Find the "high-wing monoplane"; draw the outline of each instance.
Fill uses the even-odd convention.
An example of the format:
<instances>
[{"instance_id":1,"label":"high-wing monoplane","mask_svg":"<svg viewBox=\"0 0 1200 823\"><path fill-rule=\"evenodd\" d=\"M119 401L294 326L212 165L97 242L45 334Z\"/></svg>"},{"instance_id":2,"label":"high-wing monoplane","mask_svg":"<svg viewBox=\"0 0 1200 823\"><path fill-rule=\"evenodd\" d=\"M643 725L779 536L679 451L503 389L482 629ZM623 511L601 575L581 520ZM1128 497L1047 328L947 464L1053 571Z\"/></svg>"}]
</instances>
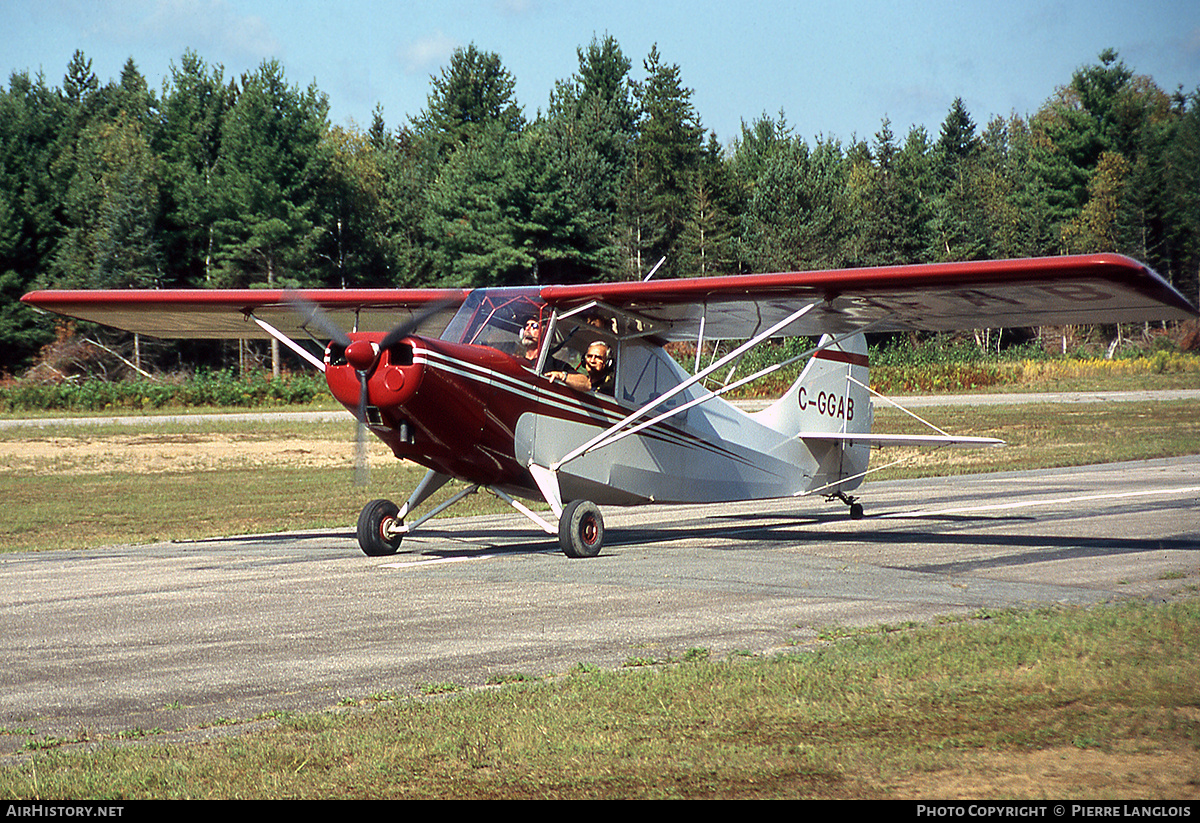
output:
<instances>
[{"instance_id":1,"label":"high-wing monoplane","mask_svg":"<svg viewBox=\"0 0 1200 823\"><path fill-rule=\"evenodd\" d=\"M324 373L332 394L399 458L422 464L428 471L403 505L376 499L364 505L357 523L357 539L367 556L394 554L406 535L464 495L486 487L554 536L570 557L594 556L604 543L601 507L654 503L700 503L822 495L849 505L851 517L862 517L862 505L853 495L867 473L872 445L993 446L1003 441L941 433L913 436L872 432L873 407L865 333L1160 321L1196 317L1196 309L1161 277L1135 260L1115 254L653 281L458 290L224 290L40 291L22 298L28 305L133 332L167 338L275 338ZM721 396L757 375L711 390L705 380L766 341L787 336L818 337L797 380L783 396L761 411L745 412ZM463 491L418 519L409 519L414 509L452 478L467 482ZM690 374L663 347L678 340L693 344L698 355ZM724 355L702 364L699 355L708 341L735 341ZM325 346L323 359L298 342L308 337ZM532 510L520 500L546 501L553 516Z\"/></svg>"}]
</instances>

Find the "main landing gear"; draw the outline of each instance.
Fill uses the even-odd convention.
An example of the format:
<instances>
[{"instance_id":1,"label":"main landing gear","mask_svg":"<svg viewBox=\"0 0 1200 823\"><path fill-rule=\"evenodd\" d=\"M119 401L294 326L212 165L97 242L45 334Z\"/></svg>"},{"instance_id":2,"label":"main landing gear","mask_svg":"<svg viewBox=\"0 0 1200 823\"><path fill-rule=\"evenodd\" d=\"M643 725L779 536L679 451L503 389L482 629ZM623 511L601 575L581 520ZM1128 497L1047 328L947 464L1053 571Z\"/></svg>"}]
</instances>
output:
<instances>
[{"instance_id":1,"label":"main landing gear","mask_svg":"<svg viewBox=\"0 0 1200 823\"><path fill-rule=\"evenodd\" d=\"M404 522L405 515L449 479L431 472L422 482L402 509L390 500L373 500L364 507L359 515L356 532L360 547L367 556L376 557L393 555L398 551L404 535L464 497L479 490L478 486L468 487L410 524ZM547 534L558 536L559 545L564 554L572 558L596 557L603 545L605 531L603 518L597 505L587 500L574 500L565 504L556 526L498 488L490 488L492 492L533 521Z\"/></svg>"},{"instance_id":2,"label":"main landing gear","mask_svg":"<svg viewBox=\"0 0 1200 823\"><path fill-rule=\"evenodd\" d=\"M604 523L598 506L588 500L575 500L566 504L559 520L558 531L559 544L564 554L571 558L594 557L599 554L604 539Z\"/></svg>"},{"instance_id":3,"label":"main landing gear","mask_svg":"<svg viewBox=\"0 0 1200 823\"><path fill-rule=\"evenodd\" d=\"M399 530L403 523L399 516L399 508L392 501L381 499L370 501L360 512L357 525L357 537L360 547L365 554L373 557L391 555L396 553L402 541L403 532Z\"/></svg>"}]
</instances>

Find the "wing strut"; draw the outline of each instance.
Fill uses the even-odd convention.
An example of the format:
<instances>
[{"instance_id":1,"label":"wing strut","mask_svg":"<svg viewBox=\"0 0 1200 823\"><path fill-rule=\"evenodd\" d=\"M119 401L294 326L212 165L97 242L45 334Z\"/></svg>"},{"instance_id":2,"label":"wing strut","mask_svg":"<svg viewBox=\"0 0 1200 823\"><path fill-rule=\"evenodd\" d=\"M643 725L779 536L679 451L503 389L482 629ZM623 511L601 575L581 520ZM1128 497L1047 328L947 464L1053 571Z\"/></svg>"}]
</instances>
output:
<instances>
[{"instance_id":1,"label":"wing strut","mask_svg":"<svg viewBox=\"0 0 1200 823\"><path fill-rule=\"evenodd\" d=\"M619 431L606 439L590 447L587 451L608 446L673 416L760 378L839 343L843 340L865 331L878 323L873 323L861 329L849 332L832 339L827 343L807 350L789 359L764 368L733 383L728 384L706 395L699 397L630 428ZM555 470L570 459L574 459L572 455L568 455L551 469ZM634 416L631 416L617 426L623 425ZM712 365L713 369L719 368L721 363ZM728 357L736 356L738 352L732 352ZM647 406L638 413L654 406Z\"/></svg>"},{"instance_id":2,"label":"wing strut","mask_svg":"<svg viewBox=\"0 0 1200 823\"><path fill-rule=\"evenodd\" d=\"M811 303L798 310L732 351L702 371L697 373L665 393L624 418L606 430L572 451L549 467L551 472L556 472L566 463L592 450L609 444L619 438L612 436L634 421L644 416L671 398L698 383L730 361L774 335L815 308L819 303ZM631 434L657 422L658 417L620 435ZM679 412L678 408L663 415L668 417Z\"/></svg>"},{"instance_id":3,"label":"wing strut","mask_svg":"<svg viewBox=\"0 0 1200 823\"><path fill-rule=\"evenodd\" d=\"M290 337L251 313L248 317L269 335L289 348L323 373L325 369L324 363L306 350Z\"/></svg>"},{"instance_id":4,"label":"wing strut","mask_svg":"<svg viewBox=\"0 0 1200 823\"><path fill-rule=\"evenodd\" d=\"M728 384L709 394L699 397L630 428L620 431L607 440L593 447L593 449L607 446L700 404L747 384L798 361L809 357L816 353L836 344L860 332L856 331L839 336L825 345L814 347L792 358L762 369L733 383ZM838 438L845 438L845 434L838 434Z\"/></svg>"}]
</instances>

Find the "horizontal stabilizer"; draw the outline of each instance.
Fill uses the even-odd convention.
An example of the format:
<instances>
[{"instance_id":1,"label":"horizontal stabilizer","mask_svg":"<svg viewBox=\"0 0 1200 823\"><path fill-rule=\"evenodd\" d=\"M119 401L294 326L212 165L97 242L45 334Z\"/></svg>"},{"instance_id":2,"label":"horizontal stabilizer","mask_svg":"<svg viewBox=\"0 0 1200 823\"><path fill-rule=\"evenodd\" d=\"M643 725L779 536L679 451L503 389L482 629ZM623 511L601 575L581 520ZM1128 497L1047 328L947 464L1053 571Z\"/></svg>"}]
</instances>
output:
<instances>
[{"instance_id":1,"label":"horizontal stabilizer","mask_svg":"<svg viewBox=\"0 0 1200 823\"><path fill-rule=\"evenodd\" d=\"M965 447L991 447L1006 446L1005 441L995 438L945 435L910 435L877 433L801 432L798 437L805 440L863 443L879 446L899 446L932 447L944 446Z\"/></svg>"}]
</instances>

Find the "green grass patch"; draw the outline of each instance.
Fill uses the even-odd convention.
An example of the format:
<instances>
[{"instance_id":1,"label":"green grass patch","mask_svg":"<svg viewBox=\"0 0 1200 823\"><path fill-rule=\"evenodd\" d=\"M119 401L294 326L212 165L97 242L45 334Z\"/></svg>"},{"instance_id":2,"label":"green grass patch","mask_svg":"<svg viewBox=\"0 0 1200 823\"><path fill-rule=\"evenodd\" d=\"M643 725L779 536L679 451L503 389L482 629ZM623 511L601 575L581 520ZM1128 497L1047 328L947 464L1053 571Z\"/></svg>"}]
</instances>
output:
<instances>
[{"instance_id":1,"label":"green grass patch","mask_svg":"<svg viewBox=\"0 0 1200 823\"><path fill-rule=\"evenodd\" d=\"M308 529L343 528L353 532L360 508L373 497L406 497L424 472L417 467L393 461L389 466L372 468L370 484L363 488L352 483L350 469L245 468L187 473L22 476L0 473L0 491L10 512L0 523L0 551L51 549L83 549L124 543L147 543ZM512 510L489 494L469 496L453 513L459 516ZM454 482L427 505L431 507L463 486Z\"/></svg>"},{"instance_id":2,"label":"green grass patch","mask_svg":"<svg viewBox=\"0 0 1200 823\"><path fill-rule=\"evenodd\" d=\"M1149 402L951 406L916 409L924 419L953 434L1002 438L1008 445L1001 448L968 449L946 448L936 450L896 448L874 449L871 464L878 467L899 460L899 464L870 475L874 480L1087 465L1200 454L1200 418L1195 401L1157 401ZM874 431L925 435L933 432L908 415L891 407L877 408Z\"/></svg>"}]
</instances>

